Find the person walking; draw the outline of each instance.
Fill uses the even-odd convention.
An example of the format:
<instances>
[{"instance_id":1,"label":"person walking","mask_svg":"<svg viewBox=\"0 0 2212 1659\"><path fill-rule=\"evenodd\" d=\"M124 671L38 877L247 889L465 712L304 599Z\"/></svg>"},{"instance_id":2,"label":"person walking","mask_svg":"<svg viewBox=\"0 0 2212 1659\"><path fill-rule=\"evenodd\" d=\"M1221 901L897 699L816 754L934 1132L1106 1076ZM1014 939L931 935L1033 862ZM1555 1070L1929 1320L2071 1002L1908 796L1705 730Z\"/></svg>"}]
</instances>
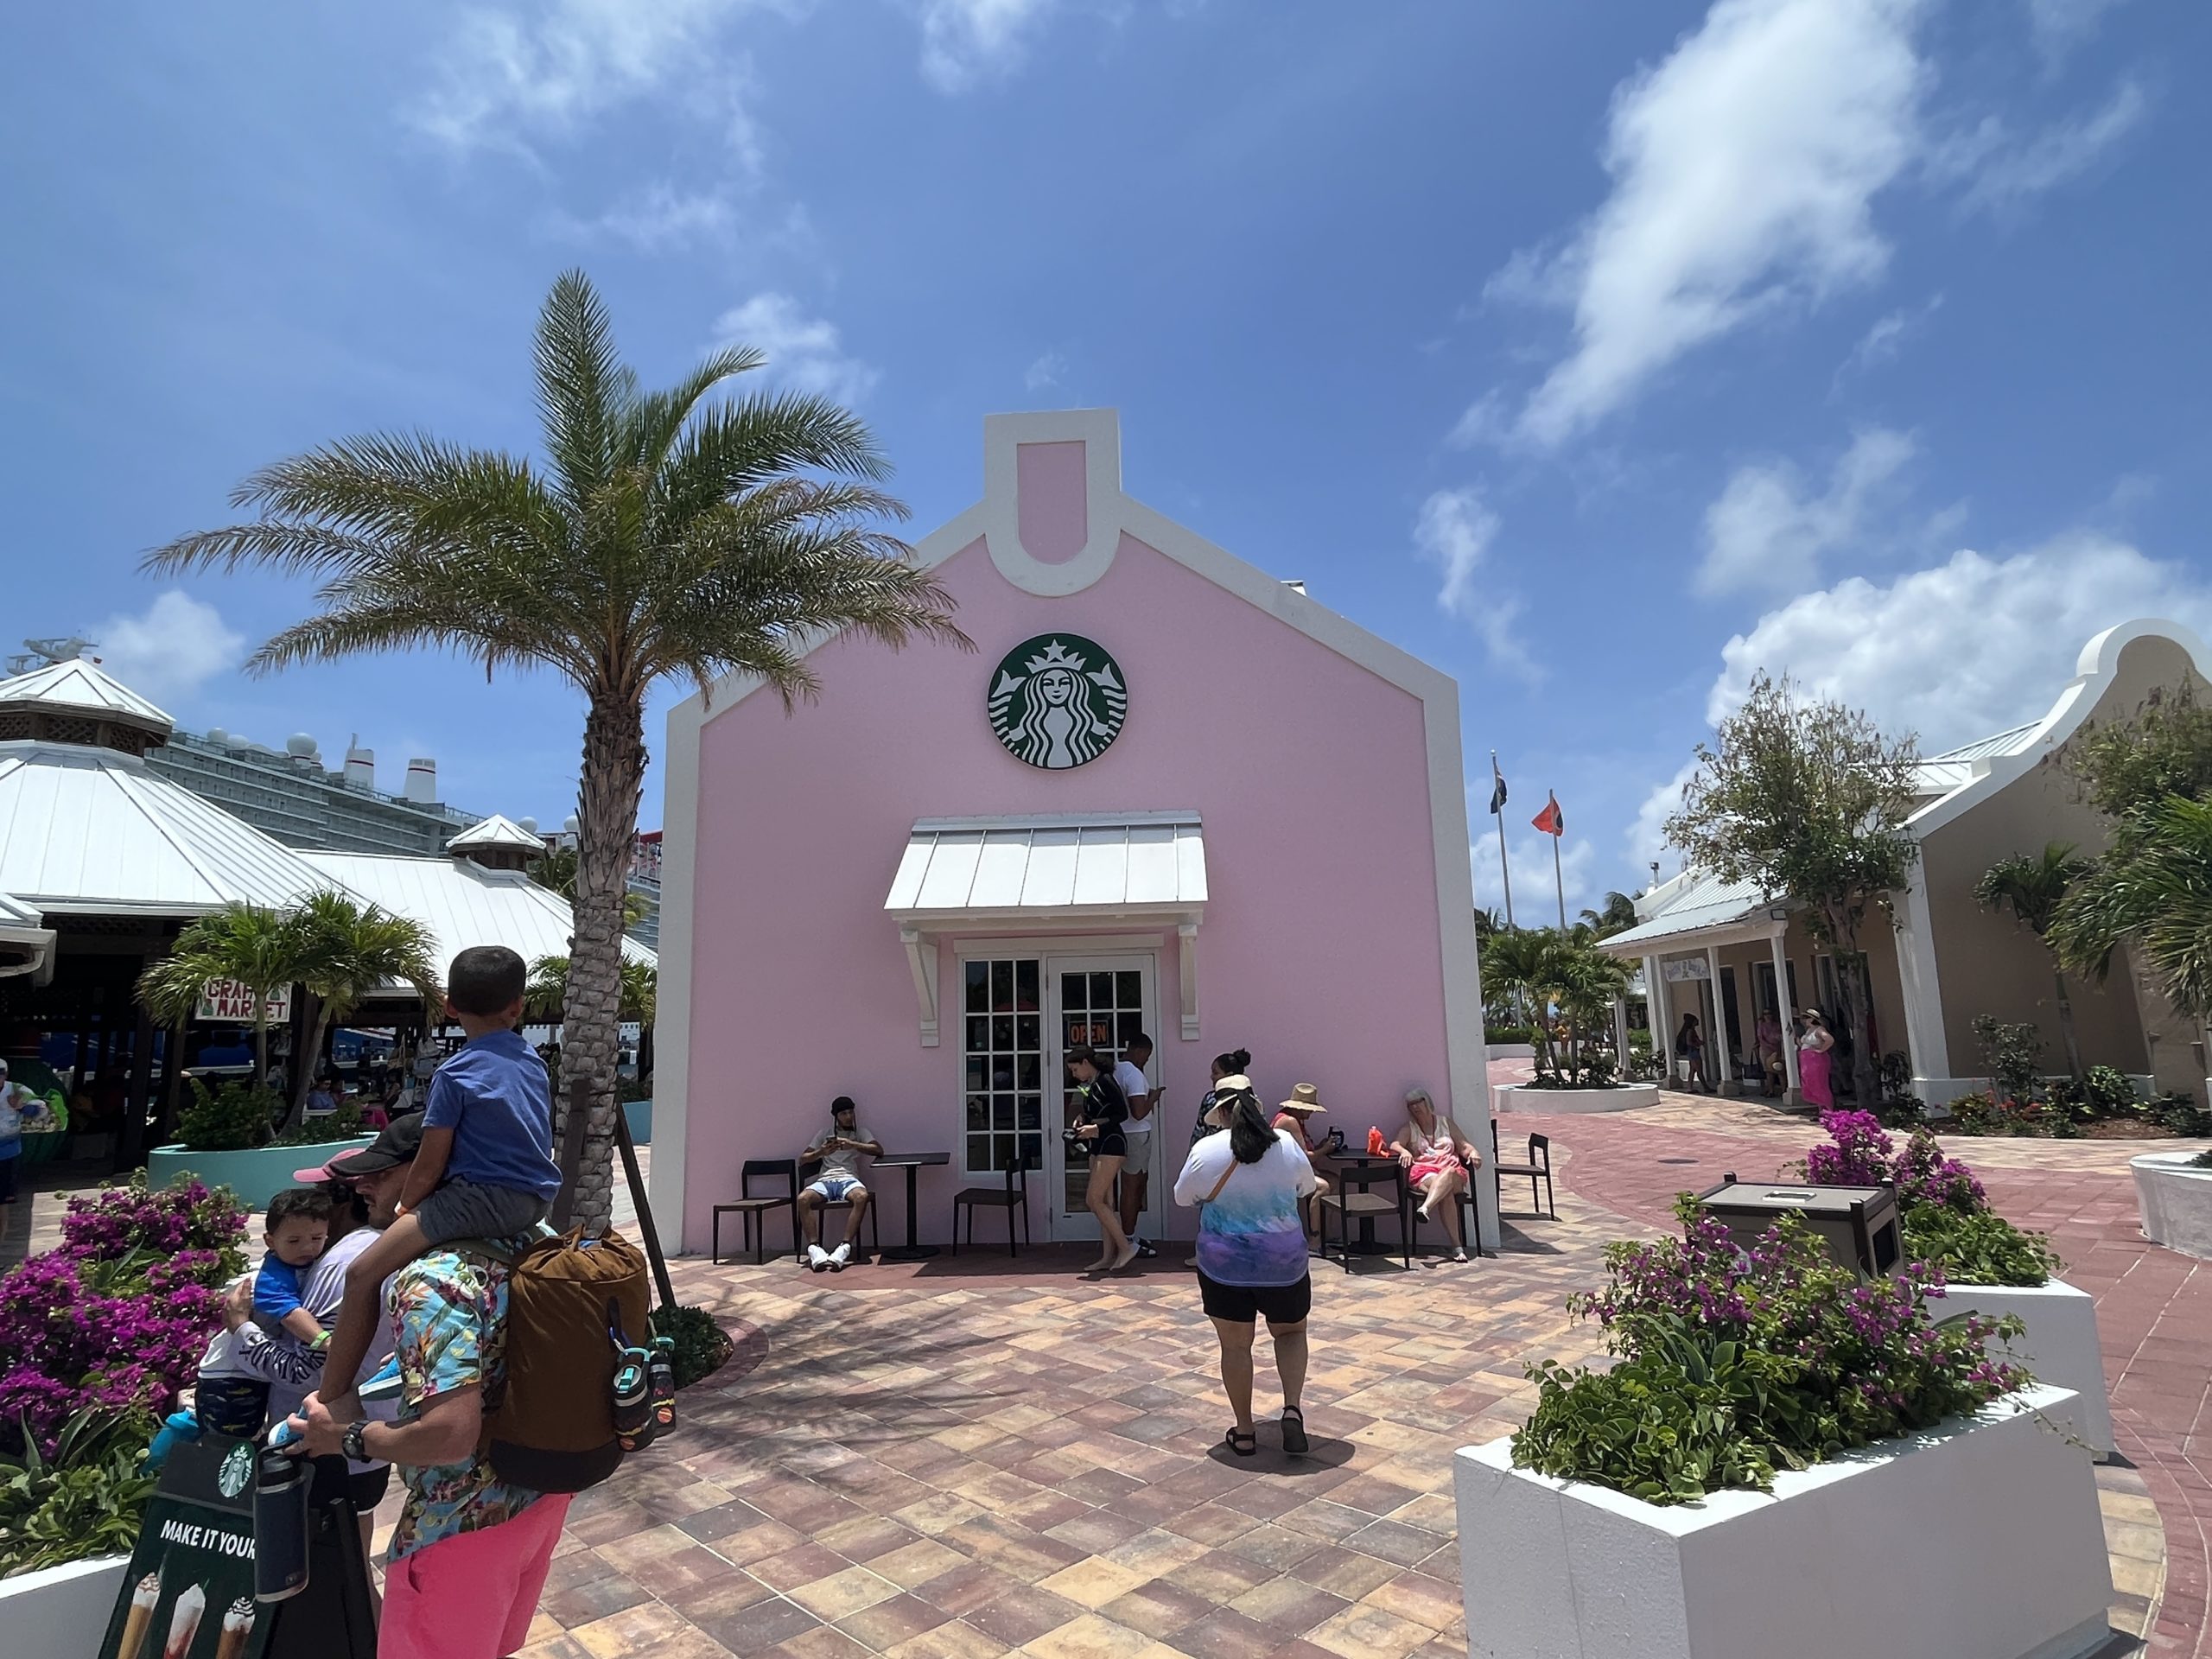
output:
<instances>
[{"instance_id":1,"label":"person walking","mask_svg":"<svg viewBox=\"0 0 2212 1659\"><path fill-rule=\"evenodd\" d=\"M1309 1357L1307 1331L1312 1291L1301 1207L1315 1189L1316 1177L1304 1151L1287 1132L1273 1128L1248 1078L1233 1074L1221 1079L1215 1092L1228 1129L1208 1136L1192 1149L1173 1191L1177 1202L1198 1208L1198 1263L1202 1306L1218 1334L1222 1383L1234 1418L1225 1442L1236 1457L1254 1457L1258 1448L1253 1411L1253 1349L1258 1319L1267 1320L1283 1398L1279 1428L1284 1452L1301 1456L1310 1446L1301 1403Z\"/></svg>"},{"instance_id":2,"label":"person walking","mask_svg":"<svg viewBox=\"0 0 2212 1659\"><path fill-rule=\"evenodd\" d=\"M1115 1180L1126 1164L1128 1148L1125 1125L1128 1103L1122 1089L1090 1046L1079 1044L1067 1050L1066 1065L1078 1090L1080 1119L1072 1134L1088 1147L1090 1164L1085 1206L1100 1225L1103 1249L1100 1258L1085 1270L1090 1273L1116 1273L1137 1257L1137 1249L1122 1230L1114 1197Z\"/></svg>"},{"instance_id":3,"label":"person walking","mask_svg":"<svg viewBox=\"0 0 2212 1659\"><path fill-rule=\"evenodd\" d=\"M1763 1093L1770 1097L1783 1092L1786 1085L1786 1071L1783 1061L1782 1028L1772 1007L1761 1008L1755 1029L1755 1040L1762 1077Z\"/></svg>"},{"instance_id":4,"label":"person walking","mask_svg":"<svg viewBox=\"0 0 2212 1659\"><path fill-rule=\"evenodd\" d=\"M1138 1234L1139 1221L1147 1204L1156 1096L1146 1072L1154 1051L1151 1038L1141 1032L1130 1036L1122 1058L1113 1068L1113 1076L1128 1101L1128 1115L1123 1127L1127 1150L1119 1185L1119 1217L1122 1230L1141 1258L1156 1255L1155 1249Z\"/></svg>"},{"instance_id":5,"label":"person walking","mask_svg":"<svg viewBox=\"0 0 2212 1659\"><path fill-rule=\"evenodd\" d=\"M1707 1092L1702 1067L1704 1042L1698 1018L1695 1014L1685 1013L1675 1036L1675 1046L1677 1061L1687 1065L1688 1074L1684 1081L1687 1090L1694 1092Z\"/></svg>"},{"instance_id":6,"label":"person walking","mask_svg":"<svg viewBox=\"0 0 2212 1659\"><path fill-rule=\"evenodd\" d=\"M1830 1054L1835 1041L1819 1010L1808 1008L1800 1013L1797 1039L1801 1090L1806 1104L1825 1109L1834 1107Z\"/></svg>"},{"instance_id":7,"label":"person walking","mask_svg":"<svg viewBox=\"0 0 2212 1659\"><path fill-rule=\"evenodd\" d=\"M1421 1218L1433 1222L1440 1218L1452 1244L1451 1261L1466 1262L1460 1195L1470 1186L1472 1173L1483 1164L1481 1151L1463 1138L1447 1116L1437 1110L1426 1089L1415 1087L1404 1096L1409 1119L1390 1149L1397 1156L1411 1191L1421 1201Z\"/></svg>"}]
</instances>

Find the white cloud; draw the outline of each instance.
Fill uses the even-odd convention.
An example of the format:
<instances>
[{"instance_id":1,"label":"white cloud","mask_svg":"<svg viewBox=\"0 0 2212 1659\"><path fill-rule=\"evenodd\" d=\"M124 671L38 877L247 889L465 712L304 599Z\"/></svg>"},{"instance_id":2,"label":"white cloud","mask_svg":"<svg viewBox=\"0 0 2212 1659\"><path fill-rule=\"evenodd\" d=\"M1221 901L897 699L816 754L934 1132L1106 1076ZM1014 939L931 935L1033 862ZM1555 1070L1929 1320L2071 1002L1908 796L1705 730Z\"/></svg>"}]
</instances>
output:
<instances>
[{"instance_id":1,"label":"white cloud","mask_svg":"<svg viewBox=\"0 0 2212 1659\"><path fill-rule=\"evenodd\" d=\"M1032 362L1024 374L1024 385L1028 391L1036 391L1058 385L1067 371L1069 365L1064 355L1056 351L1047 351Z\"/></svg>"},{"instance_id":2,"label":"white cloud","mask_svg":"<svg viewBox=\"0 0 2212 1659\"><path fill-rule=\"evenodd\" d=\"M922 0L920 13L923 31L921 67L924 77L936 90L947 94L959 93L983 81L1003 77L1020 64L1032 35L1055 4L1055 0Z\"/></svg>"},{"instance_id":3,"label":"white cloud","mask_svg":"<svg viewBox=\"0 0 2212 1659\"><path fill-rule=\"evenodd\" d=\"M2123 79L2101 108L2066 119L2025 140L2017 140L1999 117L1987 117L1977 127L1943 143L1929 157L1929 172L1938 181L1962 183L1961 210L2000 213L2015 210L2032 198L2075 180L2092 169L2145 119L2152 99L2138 83Z\"/></svg>"},{"instance_id":4,"label":"white cloud","mask_svg":"<svg viewBox=\"0 0 2212 1659\"><path fill-rule=\"evenodd\" d=\"M158 703L188 696L213 677L235 667L242 657L245 639L228 626L214 606L175 589L161 593L142 613L111 615L92 632L96 643L92 653L118 681Z\"/></svg>"},{"instance_id":5,"label":"white cloud","mask_svg":"<svg viewBox=\"0 0 2212 1659\"><path fill-rule=\"evenodd\" d=\"M1414 525L1414 541L1422 558L1438 568L1442 578L1435 601L1440 609L1473 626L1493 664L1527 678L1540 677L1538 667L1519 637L1523 606L1518 598L1493 590L1478 592L1474 576L1501 528L1501 520L1484 503L1478 488L1435 491L1421 505Z\"/></svg>"},{"instance_id":6,"label":"white cloud","mask_svg":"<svg viewBox=\"0 0 2212 1659\"><path fill-rule=\"evenodd\" d=\"M1640 878L1650 875L1649 866L1657 861L1664 875L1670 875L1679 869L1681 859L1669 855L1663 831L1664 821L1681 807L1683 790L1695 774L1698 764L1694 760L1685 762L1669 782L1654 787L1642 804L1627 836L1628 849Z\"/></svg>"},{"instance_id":7,"label":"white cloud","mask_svg":"<svg viewBox=\"0 0 2212 1659\"><path fill-rule=\"evenodd\" d=\"M469 5L460 10L432 86L408 113L419 130L459 150L489 146L527 148L527 135L562 135L607 110L648 96L724 122L732 151L749 168L759 162L755 134L736 99L747 77L742 54L710 50L715 33L730 16L755 0L545 0L529 6Z\"/></svg>"},{"instance_id":8,"label":"white cloud","mask_svg":"<svg viewBox=\"0 0 2212 1659\"><path fill-rule=\"evenodd\" d=\"M2189 572L2101 533L2072 532L2029 551L1999 559L1962 550L1943 563L1879 586L1854 577L1773 610L1723 648L1723 670L1708 693L1707 718L1716 722L1741 705L1756 671L1788 671L1810 691L1866 709L1886 729L1917 731L1925 751L1938 752L2042 715L2069 679L2082 645L2107 627L2137 618L2160 617L2212 632L2212 592Z\"/></svg>"},{"instance_id":9,"label":"white cloud","mask_svg":"<svg viewBox=\"0 0 2212 1659\"><path fill-rule=\"evenodd\" d=\"M1559 892L1563 886L1567 918L1573 921L1582 906L1592 903L1598 888L1592 877L1595 850L1587 838L1562 838L1560 846L1559 880L1554 883L1552 836L1532 830L1524 836L1516 826L1510 838L1514 919L1522 926L1554 925L1559 918ZM1497 829L1493 827L1474 838L1469 849L1476 905L1505 914ZM1505 815L1511 823L1520 803L1509 802ZM1486 797L1472 804L1478 808L1486 804ZM1534 812L1522 815L1522 823Z\"/></svg>"},{"instance_id":10,"label":"white cloud","mask_svg":"<svg viewBox=\"0 0 2212 1659\"><path fill-rule=\"evenodd\" d=\"M1612 194L1556 257L1516 256L1495 282L1517 295L1571 293L1574 346L1523 406L1514 429L1521 438L1555 446L1619 408L1676 359L1780 305L1817 301L1880 274L1890 251L1872 221L1872 199L1902 174L1918 150L1918 105L1931 79L1912 39L1929 0L1717 0L1700 29L1683 38L1666 60L1616 89L1603 160L1614 181Z\"/></svg>"},{"instance_id":11,"label":"white cloud","mask_svg":"<svg viewBox=\"0 0 2212 1659\"><path fill-rule=\"evenodd\" d=\"M881 377L874 366L842 351L838 327L824 319L806 315L794 297L779 292L763 291L723 314L715 323L714 334L717 345L748 346L759 349L768 359L762 372L771 378L800 391L819 394L849 405L864 401Z\"/></svg>"},{"instance_id":12,"label":"white cloud","mask_svg":"<svg viewBox=\"0 0 2212 1659\"><path fill-rule=\"evenodd\" d=\"M727 243L738 226L734 205L727 195L713 191L690 191L658 181L590 220L563 219L561 228L588 240L613 237L647 254L683 249L700 242Z\"/></svg>"},{"instance_id":13,"label":"white cloud","mask_svg":"<svg viewBox=\"0 0 2212 1659\"><path fill-rule=\"evenodd\" d=\"M1943 304L1944 296L1939 291L1921 306L1901 308L1884 315L1872 324L1835 372L1834 385L1840 387L1846 379L1871 372L1897 359L1906 340L1923 328Z\"/></svg>"},{"instance_id":14,"label":"white cloud","mask_svg":"<svg viewBox=\"0 0 2212 1659\"><path fill-rule=\"evenodd\" d=\"M1910 435L1878 427L1860 433L1837 462L1825 490L1815 493L1805 485L1796 467L1780 460L1739 467L1706 512L1706 552L1694 580L1699 592L1710 595L1761 589L1786 591L1802 588L1817 578L1822 556L1858 539L1889 481L1914 457L1916 447Z\"/></svg>"},{"instance_id":15,"label":"white cloud","mask_svg":"<svg viewBox=\"0 0 2212 1659\"><path fill-rule=\"evenodd\" d=\"M2027 0L2027 10L2035 42L2049 63L2054 63L2074 46L2093 35L2100 25L2104 13L2113 9L2120 0Z\"/></svg>"}]
</instances>

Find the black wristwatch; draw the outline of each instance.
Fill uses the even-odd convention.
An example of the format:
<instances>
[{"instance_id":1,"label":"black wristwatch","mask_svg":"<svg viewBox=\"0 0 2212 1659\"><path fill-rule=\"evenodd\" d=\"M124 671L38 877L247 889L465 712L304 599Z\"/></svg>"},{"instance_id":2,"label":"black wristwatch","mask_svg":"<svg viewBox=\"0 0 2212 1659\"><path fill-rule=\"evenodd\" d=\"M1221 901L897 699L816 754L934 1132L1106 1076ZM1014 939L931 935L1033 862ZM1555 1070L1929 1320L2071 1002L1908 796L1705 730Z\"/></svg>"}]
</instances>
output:
<instances>
[{"instance_id":1,"label":"black wristwatch","mask_svg":"<svg viewBox=\"0 0 2212 1659\"><path fill-rule=\"evenodd\" d=\"M341 1450L348 1459L354 1462L366 1462L372 1461L365 1448L365 1437L369 1421L365 1419L352 1424L344 1430L341 1439Z\"/></svg>"}]
</instances>

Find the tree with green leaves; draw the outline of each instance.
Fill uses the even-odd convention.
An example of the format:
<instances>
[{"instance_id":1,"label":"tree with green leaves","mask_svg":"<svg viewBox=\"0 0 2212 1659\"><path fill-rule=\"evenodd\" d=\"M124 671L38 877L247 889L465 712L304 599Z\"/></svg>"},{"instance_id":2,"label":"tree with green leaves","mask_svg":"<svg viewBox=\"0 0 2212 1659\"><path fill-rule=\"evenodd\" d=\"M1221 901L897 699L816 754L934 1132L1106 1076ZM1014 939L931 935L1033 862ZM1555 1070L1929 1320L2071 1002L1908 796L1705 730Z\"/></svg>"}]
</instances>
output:
<instances>
[{"instance_id":1,"label":"tree with green leaves","mask_svg":"<svg viewBox=\"0 0 2212 1659\"><path fill-rule=\"evenodd\" d=\"M2212 791L2212 709L2200 702L2193 681L2184 681L2178 688L2152 698L2131 719L2086 727L2069 741L2063 753L2063 763L2081 784L2087 802L2114 823L2138 810L2158 807L2171 796L2198 800Z\"/></svg>"},{"instance_id":2,"label":"tree with green leaves","mask_svg":"<svg viewBox=\"0 0 2212 1659\"><path fill-rule=\"evenodd\" d=\"M525 992L525 1017L532 1022L552 1024L563 1020L569 961L564 957L540 957L530 965L530 976ZM657 1008L657 970L652 964L626 959L622 965L620 1020L650 1027L654 1024Z\"/></svg>"},{"instance_id":3,"label":"tree with green leaves","mask_svg":"<svg viewBox=\"0 0 2212 1659\"><path fill-rule=\"evenodd\" d=\"M2170 794L2151 804L2136 806L2120 822L2107 855L2071 888L2056 908L2048 939L2063 964L2101 979L2114 952L2131 942L2177 1008L2201 1025L2212 1018L2212 802Z\"/></svg>"},{"instance_id":4,"label":"tree with green leaves","mask_svg":"<svg viewBox=\"0 0 2212 1659\"><path fill-rule=\"evenodd\" d=\"M2049 933L2068 891L2092 868L2070 843L2052 842L2038 854L2017 854L1990 867L1976 884L1975 899L1986 909L2011 911L2016 921L2050 947ZM2054 951L2052 961L2060 1027L2070 1073L2079 1082L2084 1076L2065 968Z\"/></svg>"},{"instance_id":5,"label":"tree with green leaves","mask_svg":"<svg viewBox=\"0 0 2212 1659\"><path fill-rule=\"evenodd\" d=\"M289 1122L302 1120L316 1063L331 1027L348 1018L372 994L397 984L410 985L428 1006L439 1001L440 969L435 959L436 939L423 924L331 891L308 894L284 918L293 942L293 978L313 1000L302 1062L295 1067Z\"/></svg>"},{"instance_id":6,"label":"tree with green leaves","mask_svg":"<svg viewBox=\"0 0 2212 1659\"><path fill-rule=\"evenodd\" d=\"M1723 880L1752 882L1770 899L1799 902L1814 934L1834 950L1844 1020L1852 1037L1852 1073L1856 1100L1869 1106L1880 1098L1867 969L1859 936L1871 914L1887 920L1892 893L1905 885L1919 850L1905 823L1912 808L1917 747L1914 735L1891 738L1865 712L1807 695L1785 675L1778 679L1761 670L1740 709L1720 723L1712 743L1696 749L1697 769L1664 829L1667 840L1697 866Z\"/></svg>"},{"instance_id":7,"label":"tree with green leaves","mask_svg":"<svg viewBox=\"0 0 2212 1659\"><path fill-rule=\"evenodd\" d=\"M1609 891L1605 895L1602 908L1585 908L1580 912L1581 920L1599 938L1606 938L1636 926L1639 921L1633 897L1617 891Z\"/></svg>"},{"instance_id":8,"label":"tree with green leaves","mask_svg":"<svg viewBox=\"0 0 2212 1659\"><path fill-rule=\"evenodd\" d=\"M1502 932L1492 941L1483 966L1486 990L1516 997L1529 1011L1538 1084L1560 1087L1595 1086L1610 1077L1611 1062L1602 1038L1611 1032L1613 1004L1626 992L1630 975L1627 964L1598 950L1594 931L1580 925L1573 929L1522 929Z\"/></svg>"},{"instance_id":9,"label":"tree with green leaves","mask_svg":"<svg viewBox=\"0 0 2212 1659\"><path fill-rule=\"evenodd\" d=\"M550 669L579 691L585 704L572 955L566 986L563 1119L573 1102L587 1111L583 1162L574 1176L576 1219L595 1228L610 1216L623 909L645 761L643 710L651 688L671 678L707 691L724 675L758 675L791 706L817 690L805 656L812 642L849 630L895 648L919 637L968 646L951 620L952 598L884 526L906 509L879 486L890 469L862 420L825 397L790 391L734 395L730 385L764 365L760 352L736 346L714 353L671 388L649 391L617 354L609 313L584 275L569 271L556 282L537 321L534 354L541 457L467 448L410 431L341 440L255 473L232 495L251 521L184 537L148 556L147 568L161 574L254 568L317 579L316 612L266 642L248 661L252 672L417 647L453 651L496 670Z\"/></svg>"},{"instance_id":10,"label":"tree with green leaves","mask_svg":"<svg viewBox=\"0 0 2212 1659\"><path fill-rule=\"evenodd\" d=\"M296 983L295 939L283 915L274 910L240 903L229 905L194 919L181 930L168 954L147 965L137 985L139 998L156 1019L175 1030L194 1017L206 987L211 981L231 980L243 987L253 998L255 1037L254 1087L264 1086L268 1073L268 1010L271 998Z\"/></svg>"}]
</instances>

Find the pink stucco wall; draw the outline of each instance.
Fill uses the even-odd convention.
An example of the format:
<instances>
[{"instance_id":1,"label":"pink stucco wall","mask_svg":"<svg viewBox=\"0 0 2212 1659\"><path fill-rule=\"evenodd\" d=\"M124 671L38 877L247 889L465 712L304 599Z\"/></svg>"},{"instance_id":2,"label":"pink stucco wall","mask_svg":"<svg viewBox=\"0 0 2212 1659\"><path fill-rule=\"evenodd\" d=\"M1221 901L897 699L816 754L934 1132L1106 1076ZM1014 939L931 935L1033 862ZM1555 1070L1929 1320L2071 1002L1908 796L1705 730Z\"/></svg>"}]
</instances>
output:
<instances>
[{"instance_id":1,"label":"pink stucco wall","mask_svg":"<svg viewBox=\"0 0 2212 1659\"><path fill-rule=\"evenodd\" d=\"M1079 594L1040 599L1004 581L979 540L938 567L976 653L837 641L815 655L822 698L788 717L773 695L753 695L706 722L700 749L684 1234L703 1242L709 1205L734 1194L741 1160L793 1153L819 1125L832 1095L855 1095L867 1123L894 1147L952 1150L954 1167L921 1174L922 1235L942 1241L959 1171L962 1094L958 973L950 939L940 946L944 1045L920 1047L910 969L883 901L914 820L930 817L1198 809L1204 824L1211 894L1198 944L1201 1038L1180 1040L1175 936L1162 931L1155 1028L1171 1144L1179 1146L1216 1052L1249 1046L1262 1093L1277 1099L1299 1080L1316 1082L1349 1137L1400 1122L1402 1090L1416 1081L1448 1098L1435 866L1422 706L1417 699L1125 534L1108 574ZM984 716L986 680L1001 653L1052 628L1090 636L1119 658L1129 689L1129 713L1120 739L1092 765L1058 773L1027 767L998 745ZM885 1242L905 1230L903 1176L886 1182ZM1045 468L1064 500L1071 480L1055 455Z\"/></svg>"}]
</instances>

